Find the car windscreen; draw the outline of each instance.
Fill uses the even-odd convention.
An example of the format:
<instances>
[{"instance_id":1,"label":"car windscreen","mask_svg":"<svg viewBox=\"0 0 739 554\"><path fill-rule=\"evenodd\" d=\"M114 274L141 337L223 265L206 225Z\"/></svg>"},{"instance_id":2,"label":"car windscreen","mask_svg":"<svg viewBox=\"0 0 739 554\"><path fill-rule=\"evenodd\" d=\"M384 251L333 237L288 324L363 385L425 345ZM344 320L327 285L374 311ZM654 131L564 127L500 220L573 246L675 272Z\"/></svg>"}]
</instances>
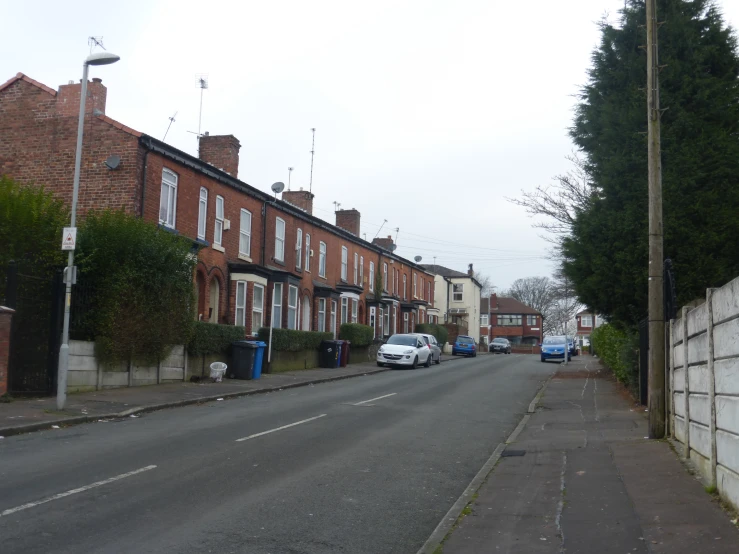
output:
<instances>
[{"instance_id":1,"label":"car windscreen","mask_svg":"<svg viewBox=\"0 0 739 554\"><path fill-rule=\"evenodd\" d=\"M471 338L467 337L458 337L457 340L458 343L463 344L472 344L473 342L473 340Z\"/></svg>"},{"instance_id":2,"label":"car windscreen","mask_svg":"<svg viewBox=\"0 0 739 554\"><path fill-rule=\"evenodd\" d=\"M387 344L401 345L410 346L417 346L417 338L412 336L402 335L393 335L388 339Z\"/></svg>"},{"instance_id":3,"label":"car windscreen","mask_svg":"<svg viewBox=\"0 0 739 554\"><path fill-rule=\"evenodd\" d=\"M548 337L544 339L543 344L546 345L555 345L564 344L566 339L562 336L556 336L554 337Z\"/></svg>"},{"instance_id":4,"label":"car windscreen","mask_svg":"<svg viewBox=\"0 0 739 554\"><path fill-rule=\"evenodd\" d=\"M493 340L494 343L498 343L505 344L507 341L507 339L506 339L497 338Z\"/></svg>"}]
</instances>

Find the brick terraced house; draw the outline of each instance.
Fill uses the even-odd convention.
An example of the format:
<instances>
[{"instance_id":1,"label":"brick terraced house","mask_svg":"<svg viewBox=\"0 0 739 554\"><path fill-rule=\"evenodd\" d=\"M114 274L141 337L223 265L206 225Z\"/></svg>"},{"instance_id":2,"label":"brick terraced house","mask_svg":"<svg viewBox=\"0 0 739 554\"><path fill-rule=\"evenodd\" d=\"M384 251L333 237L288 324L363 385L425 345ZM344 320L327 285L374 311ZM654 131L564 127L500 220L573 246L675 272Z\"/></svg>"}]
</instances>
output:
<instances>
[{"instance_id":1,"label":"brick terraced house","mask_svg":"<svg viewBox=\"0 0 739 554\"><path fill-rule=\"evenodd\" d=\"M195 279L198 320L245 326L247 335L254 335L261 326L268 326L274 313L274 327L334 332L345 322L358 322L373 326L377 337L414 330L415 324L434 316L434 275L421 266L394 254L391 238L379 238L371 243L360 238L360 212L354 209L336 211L336 226L312 215L314 194L305 190L284 191L281 200L238 179L240 142L232 135L212 136L207 133L199 139L198 158L105 116L107 89L97 77L89 83L78 208L80 217L92 209L123 209L191 241L199 259ZM81 83L70 83L55 90L20 73L0 86L0 172L22 183L42 185L70 205ZM121 163L105 165L110 156L118 156Z\"/></svg>"},{"instance_id":2,"label":"brick terraced house","mask_svg":"<svg viewBox=\"0 0 739 554\"><path fill-rule=\"evenodd\" d=\"M505 337L513 344L537 345L541 343L543 338L543 318L540 312L512 298L500 297L493 293L489 300L489 323L490 341L497 337Z\"/></svg>"}]
</instances>

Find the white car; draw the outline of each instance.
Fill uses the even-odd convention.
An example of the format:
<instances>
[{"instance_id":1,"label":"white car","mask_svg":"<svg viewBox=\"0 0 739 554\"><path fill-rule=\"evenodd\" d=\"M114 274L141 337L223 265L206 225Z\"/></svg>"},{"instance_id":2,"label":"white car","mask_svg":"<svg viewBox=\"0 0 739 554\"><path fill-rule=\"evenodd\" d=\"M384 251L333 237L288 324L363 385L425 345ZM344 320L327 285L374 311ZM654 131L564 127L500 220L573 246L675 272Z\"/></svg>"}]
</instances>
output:
<instances>
[{"instance_id":1,"label":"white car","mask_svg":"<svg viewBox=\"0 0 739 554\"><path fill-rule=\"evenodd\" d=\"M433 356L432 351L425 342L421 336L413 334L395 334L388 339L387 343L381 346L377 354L377 365L381 367L386 365L391 366L408 366L414 369L421 363L427 367L430 367Z\"/></svg>"}]
</instances>

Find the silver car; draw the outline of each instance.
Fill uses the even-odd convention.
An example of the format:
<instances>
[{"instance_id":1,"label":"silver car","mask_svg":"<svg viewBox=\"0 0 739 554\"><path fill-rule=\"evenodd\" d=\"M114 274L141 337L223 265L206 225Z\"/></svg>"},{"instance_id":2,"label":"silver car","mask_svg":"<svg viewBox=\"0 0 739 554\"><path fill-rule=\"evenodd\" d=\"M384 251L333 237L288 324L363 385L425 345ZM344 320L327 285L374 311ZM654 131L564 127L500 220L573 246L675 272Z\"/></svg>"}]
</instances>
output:
<instances>
[{"instance_id":1,"label":"silver car","mask_svg":"<svg viewBox=\"0 0 739 554\"><path fill-rule=\"evenodd\" d=\"M424 341L431 351L432 357L432 361L437 364L441 364L441 357L442 351L441 347L438 342L434 336L430 334L420 333L414 333L418 336L422 337Z\"/></svg>"}]
</instances>

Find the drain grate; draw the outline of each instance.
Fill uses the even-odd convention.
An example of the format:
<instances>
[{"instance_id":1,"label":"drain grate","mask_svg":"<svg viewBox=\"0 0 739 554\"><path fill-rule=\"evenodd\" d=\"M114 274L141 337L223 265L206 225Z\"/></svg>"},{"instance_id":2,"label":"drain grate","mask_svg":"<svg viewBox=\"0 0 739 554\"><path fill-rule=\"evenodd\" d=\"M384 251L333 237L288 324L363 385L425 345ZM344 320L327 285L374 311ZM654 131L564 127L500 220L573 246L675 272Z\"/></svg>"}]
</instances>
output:
<instances>
[{"instance_id":1,"label":"drain grate","mask_svg":"<svg viewBox=\"0 0 739 554\"><path fill-rule=\"evenodd\" d=\"M501 457L518 457L523 456L527 453L526 452L525 450L510 450L506 449L501 453Z\"/></svg>"}]
</instances>

